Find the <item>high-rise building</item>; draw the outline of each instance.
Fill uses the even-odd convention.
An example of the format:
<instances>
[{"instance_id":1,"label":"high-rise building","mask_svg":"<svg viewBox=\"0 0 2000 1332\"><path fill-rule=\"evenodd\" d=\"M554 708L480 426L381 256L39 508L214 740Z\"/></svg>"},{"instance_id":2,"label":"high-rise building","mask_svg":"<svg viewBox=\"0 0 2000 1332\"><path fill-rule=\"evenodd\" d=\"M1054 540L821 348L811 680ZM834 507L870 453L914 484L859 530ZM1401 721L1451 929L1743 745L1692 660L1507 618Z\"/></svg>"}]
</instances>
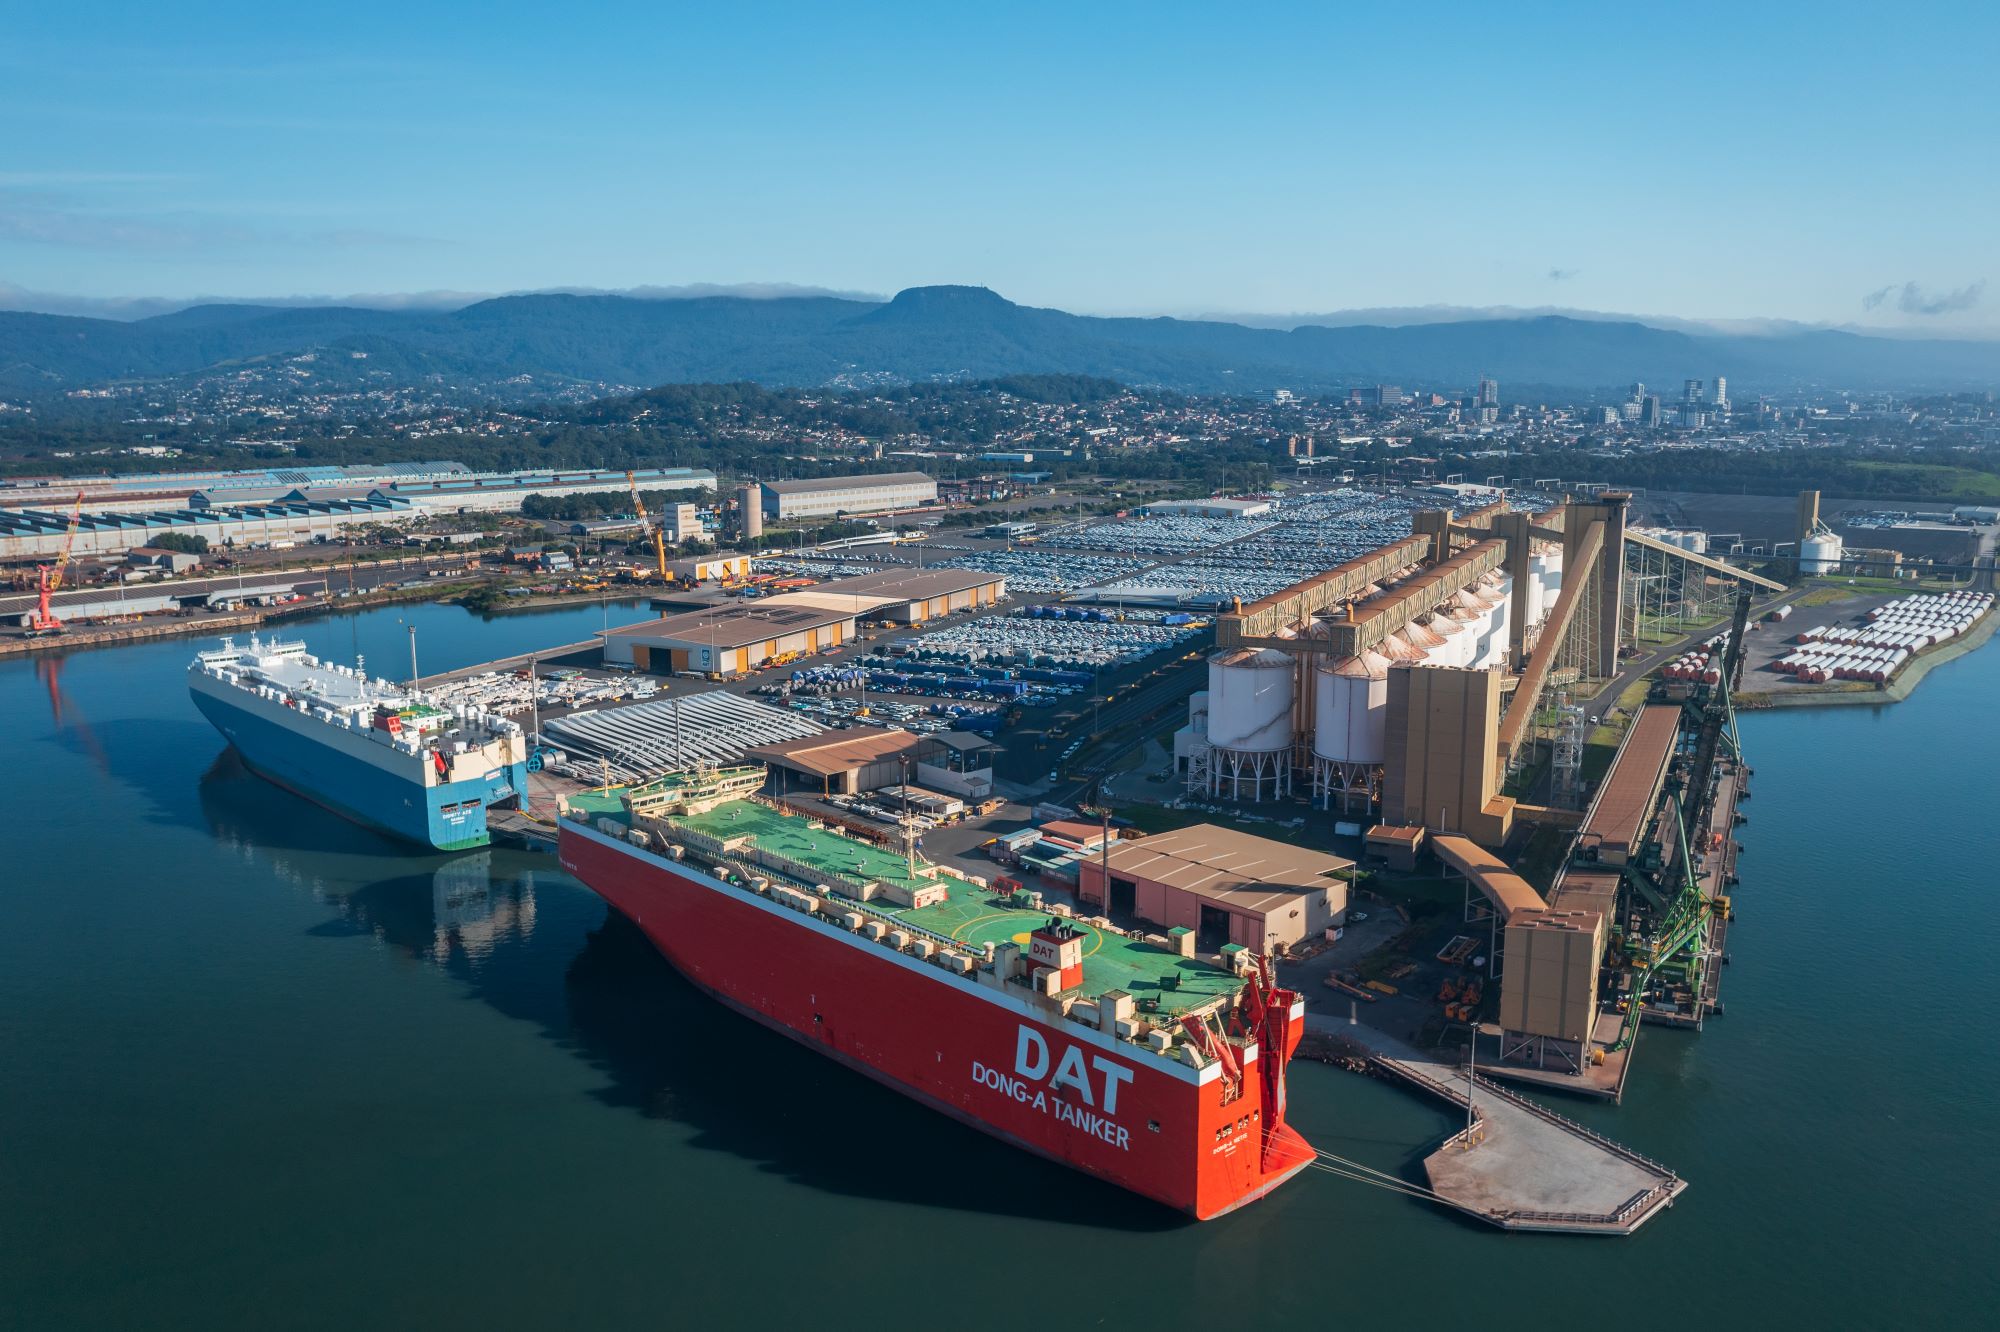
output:
<instances>
[{"instance_id":1,"label":"high-rise building","mask_svg":"<svg viewBox=\"0 0 2000 1332\"><path fill-rule=\"evenodd\" d=\"M1379 407L1397 406L1402 404L1404 397L1403 391L1399 386L1378 384L1374 390L1374 397L1375 405Z\"/></svg>"},{"instance_id":2,"label":"high-rise building","mask_svg":"<svg viewBox=\"0 0 2000 1332\"><path fill-rule=\"evenodd\" d=\"M1475 405L1480 408L1499 407L1499 387L1496 380L1483 376L1479 381Z\"/></svg>"},{"instance_id":3,"label":"high-rise building","mask_svg":"<svg viewBox=\"0 0 2000 1332\"><path fill-rule=\"evenodd\" d=\"M1643 398L1640 414L1640 423L1645 426L1658 426L1662 421L1661 400L1657 395L1648 395Z\"/></svg>"},{"instance_id":4,"label":"high-rise building","mask_svg":"<svg viewBox=\"0 0 2000 1332\"><path fill-rule=\"evenodd\" d=\"M1643 404L1638 400L1631 400L1619 405L1618 411L1624 421L1636 423L1639 419Z\"/></svg>"},{"instance_id":5,"label":"high-rise building","mask_svg":"<svg viewBox=\"0 0 2000 1332\"><path fill-rule=\"evenodd\" d=\"M1627 401L1634 403L1642 403L1646 396L1646 385L1642 382L1634 382L1631 386Z\"/></svg>"},{"instance_id":6,"label":"high-rise building","mask_svg":"<svg viewBox=\"0 0 2000 1332\"><path fill-rule=\"evenodd\" d=\"M1727 381L1725 377L1719 376L1714 380L1713 404L1719 412L1727 412L1729 407L1727 387Z\"/></svg>"},{"instance_id":7,"label":"high-rise building","mask_svg":"<svg viewBox=\"0 0 2000 1332\"><path fill-rule=\"evenodd\" d=\"M1699 379L1686 379L1684 385L1683 404L1698 404L1704 400L1704 382Z\"/></svg>"}]
</instances>

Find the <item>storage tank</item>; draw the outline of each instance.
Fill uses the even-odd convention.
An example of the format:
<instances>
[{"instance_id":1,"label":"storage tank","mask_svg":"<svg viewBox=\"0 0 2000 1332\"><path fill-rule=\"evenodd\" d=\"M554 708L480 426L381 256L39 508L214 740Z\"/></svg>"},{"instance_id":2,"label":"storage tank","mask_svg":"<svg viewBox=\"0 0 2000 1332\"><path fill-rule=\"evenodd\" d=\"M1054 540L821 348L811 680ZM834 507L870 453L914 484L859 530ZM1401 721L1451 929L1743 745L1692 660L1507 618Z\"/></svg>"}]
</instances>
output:
<instances>
[{"instance_id":1,"label":"storage tank","mask_svg":"<svg viewBox=\"0 0 2000 1332\"><path fill-rule=\"evenodd\" d=\"M739 532L742 538L748 541L762 536L762 486L752 481L738 488L737 495Z\"/></svg>"},{"instance_id":2,"label":"storage tank","mask_svg":"<svg viewBox=\"0 0 2000 1332\"><path fill-rule=\"evenodd\" d=\"M1561 587L1563 570L1563 553L1558 547L1535 553L1530 556L1530 574L1531 584L1527 598L1530 625L1538 624L1552 611Z\"/></svg>"},{"instance_id":3,"label":"storage tank","mask_svg":"<svg viewBox=\"0 0 2000 1332\"><path fill-rule=\"evenodd\" d=\"M1245 753L1269 753L1288 749L1293 741L1294 659L1280 650L1241 648L1216 654L1209 660L1209 739L1214 748Z\"/></svg>"},{"instance_id":4,"label":"storage tank","mask_svg":"<svg viewBox=\"0 0 2000 1332\"><path fill-rule=\"evenodd\" d=\"M1379 764L1385 761L1389 659L1373 651L1320 668L1315 674L1315 729L1313 749L1315 757L1337 763Z\"/></svg>"},{"instance_id":5,"label":"storage tank","mask_svg":"<svg viewBox=\"0 0 2000 1332\"><path fill-rule=\"evenodd\" d=\"M1421 624L1440 639L1440 644L1429 656L1430 665L1462 667L1470 658L1473 642L1468 632L1468 625L1448 612L1440 612L1422 618Z\"/></svg>"},{"instance_id":6,"label":"storage tank","mask_svg":"<svg viewBox=\"0 0 2000 1332\"><path fill-rule=\"evenodd\" d=\"M1843 557L1843 542L1839 536L1831 533L1821 532L1807 538L1801 543L1799 566L1801 574L1824 574L1836 571Z\"/></svg>"}]
</instances>

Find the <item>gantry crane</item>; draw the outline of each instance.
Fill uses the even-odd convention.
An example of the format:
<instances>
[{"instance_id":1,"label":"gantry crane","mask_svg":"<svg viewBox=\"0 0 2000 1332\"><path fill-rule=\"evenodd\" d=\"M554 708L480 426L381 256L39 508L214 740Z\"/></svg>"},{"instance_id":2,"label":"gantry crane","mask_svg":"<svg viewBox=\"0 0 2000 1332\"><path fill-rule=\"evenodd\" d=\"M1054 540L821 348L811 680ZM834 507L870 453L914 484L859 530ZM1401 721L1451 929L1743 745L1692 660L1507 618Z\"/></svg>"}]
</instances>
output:
<instances>
[{"instance_id":1,"label":"gantry crane","mask_svg":"<svg viewBox=\"0 0 2000 1332\"><path fill-rule=\"evenodd\" d=\"M37 565L38 606L28 622L30 636L43 636L63 632L64 625L52 612L52 598L60 588L65 570L71 558L74 542L79 528L84 492L78 491L68 521L62 546L54 565Z\"/></svg>"},{"instance_id":2,"label":"gantry crane","mask_svg":"<svg viewBox=\"0 0 2000 1332\"><path fill-rule=\"evenodd\" d=\"M650 532L655 550L658 574L663 584L671 583L663 533L660 527L652 521L646 510L637 485L634 472L629 470L626 474L636 514L642 525L642 529Z\"/></svg>"}]
</instances>

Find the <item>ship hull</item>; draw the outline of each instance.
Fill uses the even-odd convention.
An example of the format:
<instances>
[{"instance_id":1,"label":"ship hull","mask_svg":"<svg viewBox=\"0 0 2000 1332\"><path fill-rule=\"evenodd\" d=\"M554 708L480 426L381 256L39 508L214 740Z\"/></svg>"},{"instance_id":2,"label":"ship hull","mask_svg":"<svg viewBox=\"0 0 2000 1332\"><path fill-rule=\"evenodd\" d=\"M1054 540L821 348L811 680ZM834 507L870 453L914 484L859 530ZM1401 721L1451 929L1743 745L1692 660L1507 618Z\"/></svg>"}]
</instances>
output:
<instances>
[{"instance_id":1,"label":"ship hull","mask_svg":"<svg viewBox=\"0 0 2000 1332\"><path fill-rule=\"evenodd\" d=\"M567 819L562 822L559 848L563 866L639 927L677 970L721 1003L931 1108L1011 1144L1203 1219L1220 1216L1273 1190L1313 1160L1313 1152L1266 1103L1253 1046L1241 1079L1231 1082L1214 1063L1199 1070L1065 1019L1022 989L970 979ZM966 1190L1000 1186L967 1179Z\"/></svg>"},{"instance_id":2,"label":"ship hull","mask_svg":"<svg viewBox=\"0 0 2000 1332\"><path fill-rule=\"evenodd\" d=\"M207 682L197 675L190 688L196 707L229 741L252 773L351 821L417 845L448 852L488 846L487 806L526 787L526 763L508 764L486 778L425 785L421 758L403 756L354 733L320 727L283 706L225 686L204 687Z\"/></svg>"}]
</instances>

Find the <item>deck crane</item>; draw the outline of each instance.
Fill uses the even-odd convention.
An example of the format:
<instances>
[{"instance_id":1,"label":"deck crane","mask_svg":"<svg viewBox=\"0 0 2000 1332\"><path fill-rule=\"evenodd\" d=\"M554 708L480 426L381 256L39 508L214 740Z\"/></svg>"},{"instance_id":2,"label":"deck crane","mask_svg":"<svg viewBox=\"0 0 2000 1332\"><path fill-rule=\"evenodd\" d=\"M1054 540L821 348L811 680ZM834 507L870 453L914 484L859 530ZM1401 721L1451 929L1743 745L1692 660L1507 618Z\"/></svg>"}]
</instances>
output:
<instances>
[{"instance_id":1,"label":"deck crane","mask_svg":"<svg viewBox=\"0 0 2000 1332\"><path fill-rule=\"evenodd\" d=\"M37 565L37 581L38 601L37 608L30 618L28 628L31 636L44 636L62 632L65 626L52 612L52 598L60 589L64 573L71 558L74 542L79 528L84 492L80 490L77 494L69 516L62 546L53 565Z\"/></svg>"},{"instance_id":2,"label":"deck crane","mask_svg":"<svg viewBox=\"0 0 2000 1332\"><path fill-rule=\"evenodd\" d=\"M670 584L672 580L669 570L663 533L659 525L653 522L647 512L638 488L634 472L628 470L626 476L637 515L644 530L650 532L656 556L658 574L663 584Z\"/></svg>"}]
</instances>

